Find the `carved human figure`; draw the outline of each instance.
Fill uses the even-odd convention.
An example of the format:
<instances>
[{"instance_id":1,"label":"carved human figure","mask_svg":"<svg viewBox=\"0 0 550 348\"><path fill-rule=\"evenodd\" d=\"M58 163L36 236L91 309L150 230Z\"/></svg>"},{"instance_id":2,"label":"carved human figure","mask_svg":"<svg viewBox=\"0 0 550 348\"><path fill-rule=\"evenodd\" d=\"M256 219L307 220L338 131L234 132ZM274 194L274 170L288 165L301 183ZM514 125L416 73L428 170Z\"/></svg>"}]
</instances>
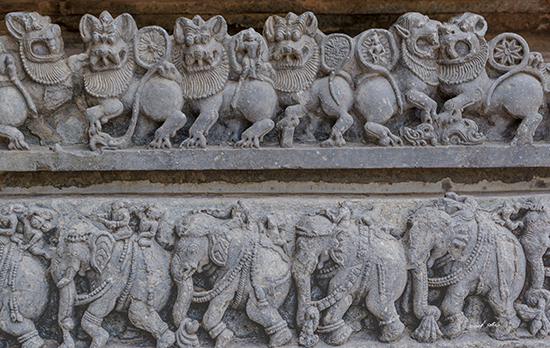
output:
<instances>
[{"instance_id":1,"label":"carved human figure","mask_svg":"<svg viewBox=\"0 0 550 348\"><path fill-rule=\"evenodd\" d=\"M352 55L352 39L342 34L328 38L318 28L317 18L309 11L298 16L290 11L284 18L277 15L270 16L265 22L263 34L268 44L269 50L269 58L275 72L273 77L274 85L279 97L279 103L284 110L284 118L276 124L281 131L280 147L293 147L294 131L301 119L309 113L313 113L319 110L322 116L335 121L328 139L320 144L329 147L342 146L346 143L342 135L353 125L354 119L349 113L353 103L353 93L350 86L351 80L350 76L341 68ZM328 65L327 60L335 63Z\"/></svg>"},{"instance_id":2,"label":"carved human figure","mask_svg":"<svg viewBox=\"0 0 550 348\"><path fill-rule=\"evenodd\" d=\"M544 78L539 68L528 66L531 59L528 45L522 37L516 34L506 33L499 35L487 43L484 36L487 31L487 23L482 16L471 13L464 13L450 19L441 26L440 33L440 95L446 100L438 116L440 122L451 122L461 118L463 113L471 112L487 116L500 115L522 120L511 145L532 144L534 133L542 119L539 111L544 99Z\"/></svg>"},{"instance_id":3,"label":"carved human figure","mask_svg":"<svg viewBox=\"0 0 550 348\"><path fill-rule=\"evenodd\" d=\"M156 205L153 203L149 204L142 209L135 209L134 212L140 220L138 230L138 245L142 247L147 247L151 246L152 240L156 236L161 218L162 218L163 214L162 210Z\"/></svg>"},{"instance_id":4,"label":"carved human figure","mask_svg":"<svg viewBox=\"0 0 550 348\"><path fill-rule=\"evenodd\" d=\"M131 217L131 207L129 201L119 200L112 203L111 208L111 212L103 215L91 214L90 216L96 219L103 224L106 228L110 230L115 240L121 240L130 238L134 232L129 225Z\"/></svg>"},{"instance_id":5,"label":"carved human figure","mask_svg":"<svg viewBox=\"0 0 550 348\"><path fill-rule=\"evenodd\" d=\"M51 259L55 252L55 248L48 246L43 238L45 233L48 233L52 231L54 222L54 214L50 209L36 208L31 208L19 217L23 224L23 232L21 238L17 237L17 233L12 237L12 241L15 241L14 238L18 238L17 243L21 243L20 246L25 250L36 256L42 256L47 259Z\"/></svg>"},{"instance_id":6,"label":"carved human figure","mask_svg":"<svg viewBox=\"0 0 550 348\"><path fill-rule=\"evenodd\" d=\"M151 245L144 249L138 246L136 233L127 238L116 240L111 233L99 229L87 218L74 218L61 235L57 253L52 262L51 273L59 291L59 307L58 322L62 330L64 339L62 347L74 348L75 344L71 332L76 324L73 312L74 306L88 305L80 323L81 327L92 339L91 348L104 348L110 334L101 326L104 317L112 311L127 311L130 322L135 326L152 334L157 343L157 348L169 348L175 343L175 335L157 313L168 303L172 284L169 272L170 254L159 246L155 240L151 239ZM90 291L84 294L77 294L74 279L77 274L87 277Z\"/></svg>"},{"instance_id":7,"label":"carved human figure","mask_svg":"<svg viewBox=\"0 0 550 348\"><path fill-rule=\"evenodd\" d=\"M86 111L86 117L89 123L90 149L95 150L98 145L113 148L129 147L137 122L137 118L140 113L154 121L162 124L155 132L154 140L148 146L152 148L171 148L170 138L186 123L186 117L181 111L184 103L180 86L181 76L169 59L171 41L164 29L154 26L142 28L138 31L134 19L126 13L114 18L107 11L103 11L98 18L89 14L83 16L80 23L80 34L86 46L84 76L84 85L90 107ZM124 136L115 139L102 131L102 125L130 109L132 113L130 124ZM138 75L135 70L139 67L147 71L142 75Z\"/></svg>"},{"instance_id":8,"label":"carved human figure","mask_svg":"<svg viewBox=\"0 0 550 348\"><path fill-rule=\"evenodd\" d=\"M27 221L27 208L18 204L1 207L0 217L3 227L0 231L2 236L0 246L0 330L5 333L16 337L22 348L39 348L44 345L44 341L39 335L34 323L43 315L50 300L50 289L45 266L34 254L44 255L40 252L48 248L35 238L35 243L29 244L29 235L25 232L25 236L17 237L19 220ZM32 208L33 212L39 216L51 214L50 221L39 226L33 223L34 228L41 228L41 232L48 233L54 228L52 211L38 208ZM30 228L26 225L24 229Z\"/></svg>"},{"instance_id":9,"label":"carved human figure","mask_svg":"<svg viewBox=\"0 0 550 348\"><path fill-rule=\"evenodd\" d=\"M313 332L327 333L327 343L334 345L345 344L352 332L351 327L344 322L343 317L352 304L364 303L369 311L378 319L381 331L378 337L383 342L395 341L400 337L405 327L399 318L394 303L404 291L407 278L405 258L402 244L392 236L377 228L368 219L350 220L350 203L340 203L339 214L331 214L326 210L305 216L296 226L297 239L292 266L292 273L295 282L298 302L297 323L300 330L300 344L309 347L315 345L319 339ZM312 301L311 284L312 277L325 289L325 297Z\"/></svg>"},{"instance_id":10,"label":"carved human figure","mask_svg":"<svg viewBox=\"0 0 550 348\"><path fill-rule=\"evenodd\" d=\"M259 147L262 139L274 126L273 120L277 104L277 97L271 81L272 68L267 61L267 46L263 37L252 29L243 30L231 38L227 33L227 23L222 16L215 16L205 21L198 15L191 19L182 17L176 21L174 31L175 46L173 52L173 60L183 76L182 85L183 97L187 101L190 112L199 114L189 131L189 137L181 145L187 148L205 148L207 143L206 137L212 126L217 122L229 123L233 121L242 126L251 125L240 135L234 130L232 138L236 146L244 148ZM236 75L236 81L231 76Z\"/></svg>"},{"instance_id":11,"label":"carved human figure","mask_svg":"<svg viewBox=\"0 0 550 348\"><path fill-rule=\"evenodd\" d=\"M81 65L77 56L66 59L60 27L51 23L49 16L42 16L35 12L13 12L7 14L5 19L7 28L12 37L0 37L0 106L0 136L8 139L8 149L28 150L29 148L22 133L17 129L25 123L30 130L39 137L42 143L62 142L62 138L57 133L48 123L45 118L63 105L72 101L74 95L78 93L80 89L78 82L81 72Z\"/></svg>"},{"instance_id":12,"label":"carved human figure","mask_svg":"<svg viewBox=\"0 0 550 348\"><path fill-rule=\"evenodd\" d=\"M230 209L232 215L218 218L212 209L209 213L199 211L192 213L176 225L177 240L175 245L171 268L171 272L179 290L173 313L174 322L179 328L177 333L178 343L193 342L198 343L195 333L198 327L192 324L187 314L191 303L210 303L202 319L202 326L216 342L216 348L227 347L234 334L221 319L228 308L245 308L248 317L264 327L270 338L269 347L277 347L286 344L291 338L291 333L278 311L287 296L290 286L290 259L279 246L274 245L266 235L259 233L257 225L249 220L244 221L241 209ZM203 291L194 290L192 275L196 273L208 274L208 289Z\"/></svg>"},{"instance_id":13,"label":"carved human figure","mask_svg":"<svg viewBox=\"0 0 550 348\"><path fill-rule=\"evenodd\" d=\"M450 192L445 198L435 202L435 207L422 207L410 216L409 227L403 238L408 267L411 271L413 292L413 313L422 321L413 334L414 338L422 342L432 342L443 334L448 338L455 338L465 331L470 323L463 312L464 301L467 296L475 294L482 297L493 310L497 323L492 327L491 336L497 339L508 339L521 323L514 308L514 302L518 297L524 285L525 275L525 257L519 241L508 229L495 222L491 215L477 208L477 200L471 196L460 196ZM439 308L428 304L428 287L446 287L445 295ZM442 312L448 323L440 332L437 322ZM428 279L428 270L434 273L436 277Z\"/></svg>"}]
</instances>

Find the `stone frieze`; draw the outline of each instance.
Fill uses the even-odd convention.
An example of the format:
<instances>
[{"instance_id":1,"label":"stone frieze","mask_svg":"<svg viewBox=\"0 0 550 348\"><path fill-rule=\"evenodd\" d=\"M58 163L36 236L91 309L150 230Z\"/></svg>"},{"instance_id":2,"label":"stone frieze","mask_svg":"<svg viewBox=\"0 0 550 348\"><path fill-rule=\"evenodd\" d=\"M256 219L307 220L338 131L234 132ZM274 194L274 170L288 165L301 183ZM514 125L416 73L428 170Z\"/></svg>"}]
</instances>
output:
<instances>
[{"instance_id":1,"label":"stone frieze","mask_svg":"<svg viewBox=\"0 0 550 348\"><path fill-rule=\"evenodd\" d=\"M7 140L7 149L28 150L29 144L52 145L87 144L89 149L122 149L145 145L153 149L189 149L234 146L238 148L257 148L261 146L291 148L296 143L312 143L319 147L342 147L348 142L360 146L402 146L475 145L491 142L522 146L547 138L545 124L548 68L540 53L530 51L529 44L519 35L505 32L488 41L485 37L488 24L481 15L465 13L441 23L418 13L405 13L388 29L370 29L353 38L341 33L327 35L320 31L314 13L274 15L266 19L262 34L248 28L230 36L223 16L180 18L175 22L172 36L159 26L139 28L130 14L115 17L105 11L98 17L87 14L81 18L80 31L85 51L67 58L60 28L47 17L34 12L14 12L5 17L10 36L1 37L0 58L1 137Z\"/></svg>"},{"instance_id":2,"label":"stone frieze","mask_svg":"<svg viewBox=\"0 0 550 348\"><path fill-rule=\"evenodd\" d=\"M253 336L272 347L291 346L343 345L348 341L384 346L389 343L411 345L458 340L463 336L490 344L521 338L523 346L535 346L548 336L550 325L546 313L549 300L547 260L549 196L541 195L477 198L450 192L439 198L368 199L356 198L338 201L328 197L309 199L303 197L226 199L160 197L107 199L98 197L22 198L5 201L0 211L0 264L2 332L26 348L61 343L65 347L87 344L97 348L112 344L131 345L129 338L139 338L159 347L194 347L215 342L216 347L226 347Z\"/></svg>"}]
</instances>

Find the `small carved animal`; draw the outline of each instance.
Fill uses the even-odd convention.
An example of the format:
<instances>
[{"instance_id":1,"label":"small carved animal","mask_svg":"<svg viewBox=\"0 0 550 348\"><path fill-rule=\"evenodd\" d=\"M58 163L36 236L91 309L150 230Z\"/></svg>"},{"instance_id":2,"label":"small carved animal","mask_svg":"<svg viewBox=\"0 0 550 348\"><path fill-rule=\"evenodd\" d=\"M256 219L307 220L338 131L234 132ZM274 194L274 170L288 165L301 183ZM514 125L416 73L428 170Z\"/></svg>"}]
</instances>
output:
<instances>
[{"instance_id":1,"label":"small carved animal","mask_svg":"<svg viewBox=\"0 0 550 348\"><path fill-rule=\"evenodd\" d=\"M336 121L327 140L321 143L323 147L343 146L345 142L343 135L353 124L354 120L349 111L353 104L353 93L348 81L341 72L318 78L322 59L320 45L325 35L318 29L317 19L313 13L305 12L299 16L293 13L288 13L284 18L276 15L269 17L264 26L264 35L269 45L269 58L275 71L273 78L275 89L278 93L280 106L285 107L284 118L276 124L281 131L280 147L293 147L294 130L304 116L319 109L325 117Z\"/></svg>"},{"instance_id":2,"label":"small carved animal","mask_svg":"<svg viewBox=\"0 0 550 348\"><path fill-rule=\"evenodd\" d=\"M76 88L71 75L79 73L79 66L76 57L66 60L60 26L51 23L49 16L42 16L35 12L13 12L6 15L6 25L13 38L5 37L0 37L0 136L9 139L8 148L21 150L29 148L22 133L17 129L27 121L28 128L44 142L58 142L62 140L59 136L44 120L45 116L73 99L73 92Z\"/></svg>"},{"instance_id":3,"label":"small carved animal","mask_svg":"<svg viewBox=\"0 0 550 348\"><path fill-rule=\"evenodd\" d=\"M543 78L539 70L527 66L529 55L527 44L522 45L523 39L516 34L501 34L502 40L496 38L488 44L484 37L487 30L487 23L481 15L465 13L451 19L441 27L440 34L440 94L447 99L438 117L444 122L461 118L462 112L472 112L487 116L500 115L522 120L511 145L532 144L535 131L542 119L539 111L544 99ZM486 67L488 61L494 66L508 72L495 79L489 76ZM496 59L503 64L494 64Z\"/></svg>"},{"instance_id":4,"label":"small carved animal","mask_svg":"<svg viewBox=\"0 0 550 348\"><path fill-rule=\"evenodd\" d=\"M355 96L355 110L366 119L364 128L367 135L376 141L378 145L386 146L402 144L402 140L391 133L389 129L383 125L391 118L400 115L413 108L421 109L420 115L422 122L431 123L437 112L437 103L432 99L435 95L438 84L437 73L438 30L441 24L419 13L406 13L399 18L389 31L378 29L371 29L361 34L357 39L356 56L364 73L358 78Z\"/></svg>"},{"instance_id":5,"label":"small carved animal","mask_svg":"<svg viewBox=\"0 0 550 348\"><path fill-rule=\"evenodd\" d=\"M189 110L194 113L198 111L199 115L189 130L189 138L183 141L182 146L188 148L204 148L207 142L206 137L210 129L219 119L224 122L234 119L238 122L253 124L243 132L240 141L234 133L235 144L244 148L257 147L264 136L274 128L274 118L277 105L277 97L270 78L271 67L267 62L267 46L263 38L252 29L245 30L231 38L227 34L227 23L223 17L217 15L205 22L199 15L191 19L180 17L176 22L174 32L175 47L172 59L183 76L182 85L183 97L188 103ZM238 76L238 82L230 80L230 70Z\"/></svg>"},{"instance_id":6,"label":"small carved animal","mask_svg":"<svg viewBox=\"0 0 550 348\"><path fill-rule=\"evenodd\" d=\"M184 102L179 84L181 77L174 66L166 61L170 48L170 40L161 27L149 27L141 29L138 42L134 43L136 36L137 26L130 14L123 14L114 19L106 10L98 18L88 14L83 16L80 23L80 33L86 45L86 59L88 63L84 71L84 85L90 106L86 111L86 117L89 123L90 148L94 150L99 145L114 148L129 147L139 112L154 121L164 123L156 130L154 139L148 146L152 148L171 148L170 138L186 123L186 117L181 111ZM109 134L101 132L103 124L120 115L127 110L133 110L130 125L125 135L119 138L112 138ZM148 69L142 78L134 72L139 62L142 67Z\"/></svg>"}]
</instances>

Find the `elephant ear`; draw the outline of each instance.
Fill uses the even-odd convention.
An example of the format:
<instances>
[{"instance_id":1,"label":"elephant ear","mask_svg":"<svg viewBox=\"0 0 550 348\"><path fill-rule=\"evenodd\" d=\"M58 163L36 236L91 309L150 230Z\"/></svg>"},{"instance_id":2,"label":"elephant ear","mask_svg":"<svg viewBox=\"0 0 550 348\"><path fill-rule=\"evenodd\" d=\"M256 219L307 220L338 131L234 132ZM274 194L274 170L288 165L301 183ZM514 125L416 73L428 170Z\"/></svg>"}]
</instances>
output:
<instances>
[{"instance_id":1,"label":"elephant ear","mask_svg":"<svg viewBox=\"0 0 550 348\"><path fill-rule=\"evenodd\" d=\"M101 274L105 268L111 258L113 249L114 248L115 240L110 233L102 232L93 236L90 241L91 245L91 255L90 264L97 273Z\"/></svg>"},{"instance_id":2,"label":"elephant ear","mask_svg":"<svg viewBox=\"0 0 550 348\"><path fill-rule=\"evenodd\" d=\"M209 235L210 242L210 246L209 255L213 263L220 267L225 266L227 262L228 258L229 250L229 245L230 243L225 234L221 233L214 233Z\"/></svg>"}]
</instances>

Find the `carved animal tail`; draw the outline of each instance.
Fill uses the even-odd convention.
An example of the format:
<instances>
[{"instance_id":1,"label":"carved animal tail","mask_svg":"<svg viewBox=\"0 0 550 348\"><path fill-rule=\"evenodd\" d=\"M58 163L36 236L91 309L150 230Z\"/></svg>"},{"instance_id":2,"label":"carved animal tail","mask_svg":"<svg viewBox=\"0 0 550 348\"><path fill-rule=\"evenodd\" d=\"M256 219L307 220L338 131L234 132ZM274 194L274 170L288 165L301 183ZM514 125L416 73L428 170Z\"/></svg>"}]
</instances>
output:
<instances>
[{"instance_id":1,"label":"carved animal tail","mask_svg":"<svg viewBox=\"0 0 550 348\"><path fill-rule=\"evenodd\" d=\"M165 60L161 60L146 72L146 73L141 80L135 96L132 108L132 114L130 124L126 132L123 136L115 138L111 138L108 143L108 147L120 149L129 147L131 144L131 139L134 134L140 109L140 99L143 88L153 74L157 72L158 66Z\"/></svg>"}]
</instances>

